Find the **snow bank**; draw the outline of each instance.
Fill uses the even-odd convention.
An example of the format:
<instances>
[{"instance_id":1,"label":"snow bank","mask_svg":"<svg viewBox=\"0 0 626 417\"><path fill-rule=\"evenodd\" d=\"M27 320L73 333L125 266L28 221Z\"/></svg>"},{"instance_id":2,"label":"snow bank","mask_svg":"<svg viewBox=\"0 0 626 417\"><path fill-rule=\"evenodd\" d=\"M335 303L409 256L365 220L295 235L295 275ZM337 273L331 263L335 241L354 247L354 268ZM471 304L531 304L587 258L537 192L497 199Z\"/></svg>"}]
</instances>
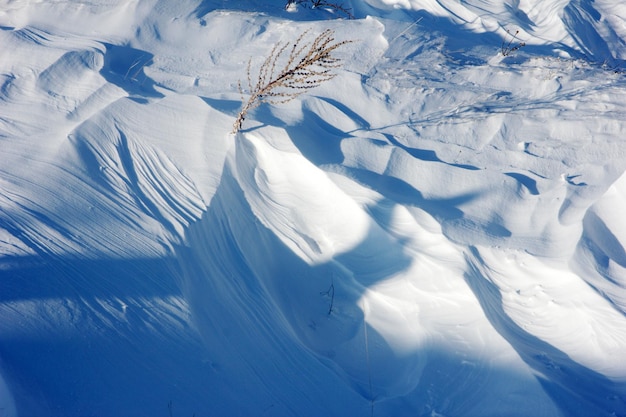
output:
<instances>
[{"instance_id":1,"label":"snow bank","mask_svg":"<svg viewBox=\"0 0 626 417\"><path fill-rule=\"evenodd\" d=\"M173 415L421 415L486 416L625 415L626 369L621 358L626 346L626 264L625 105L623 66L626 11L619 1L406 1L374 0L345 2L358 18L344 21L332 9L284 8L284 2L154 1L9 3L0 11L0 215L0 415L127 415L132 416ZM249 115L240 134L228 135L241 103L237 80L245 80L248 60L253 74L276 42L296 39L305 29L314 33L333 28L337 40L355 40L337 51L345 64L333 80L282 106L261 106ZM500 51L508 29L527 44L505 58Z\"/></svg>"}]
</instances>

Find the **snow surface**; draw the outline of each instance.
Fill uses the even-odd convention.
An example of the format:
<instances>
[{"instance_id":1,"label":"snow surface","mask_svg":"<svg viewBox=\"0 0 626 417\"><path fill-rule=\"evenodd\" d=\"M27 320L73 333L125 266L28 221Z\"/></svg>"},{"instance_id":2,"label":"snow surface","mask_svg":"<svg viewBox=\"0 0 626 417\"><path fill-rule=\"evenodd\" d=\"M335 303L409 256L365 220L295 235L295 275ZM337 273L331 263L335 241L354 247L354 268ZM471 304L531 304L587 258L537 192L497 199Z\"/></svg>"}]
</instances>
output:
<instances>
[{"instance_id":1,"label":"snow surface","mask_svg":"<svg viewBox=\"0 0 626 417\"><path fill-rule=\"evenodd\" d=\"M285 10L283 1L154 0L0 2L0 416L626 416L626 77L626 6L619 0L355 0L343 2L356 19L333 10L297 5ZM241 104L237 81L245 79L248 59L256 69L276 42L293 40L306 29L314 34L330 28L339 40L355 40L336 51L345 63L333 80L282 106L259 106L236 135L228 134ZM507 30L526 45L504 57L500 47L511 40Z\"/></svg>"}]
</instances>

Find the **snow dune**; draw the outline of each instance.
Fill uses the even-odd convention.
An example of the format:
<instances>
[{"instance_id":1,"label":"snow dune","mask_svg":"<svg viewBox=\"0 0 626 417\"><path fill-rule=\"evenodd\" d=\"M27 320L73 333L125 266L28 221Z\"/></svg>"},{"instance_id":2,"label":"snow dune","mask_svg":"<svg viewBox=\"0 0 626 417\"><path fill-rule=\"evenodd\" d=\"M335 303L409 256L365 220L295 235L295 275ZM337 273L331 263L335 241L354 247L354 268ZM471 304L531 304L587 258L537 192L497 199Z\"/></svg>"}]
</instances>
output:
<instances>
[{"instance_id":1,"label":"snow dune","mask_svg":"<svg viewBox=\"0 0 626 417\"><path fill-rule=\"evenodd\" d=\"M102 2L4 2L0 12L0 416L154 415L473 416L626 416L626 176L624 51L626 10L618 0L540 1L365 0L345 2L356 18L348 21L337 11L296 6L284 11L284 2L113 0ZM245 80L248 59L256 69L276 42L295 39L304 29L314 33L333 28L338 40L356 40L337 51L345 63L335 79L283 106L260 106L236 136L228 134L241 103L237 80ZM511 39L508 30L526 44L505 57L499 51Z\"/></svg>"}]
</instances>

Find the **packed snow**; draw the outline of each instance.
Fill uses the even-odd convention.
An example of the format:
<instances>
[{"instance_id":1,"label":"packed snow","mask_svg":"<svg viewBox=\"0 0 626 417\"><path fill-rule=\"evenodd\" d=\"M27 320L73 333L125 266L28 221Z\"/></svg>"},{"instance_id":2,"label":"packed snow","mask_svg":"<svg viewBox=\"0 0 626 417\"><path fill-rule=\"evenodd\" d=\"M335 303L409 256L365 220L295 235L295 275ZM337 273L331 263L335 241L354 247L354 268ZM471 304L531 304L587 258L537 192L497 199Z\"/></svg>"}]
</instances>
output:
<instances>
[{"instance_id":1,"label":"packed snow","mask_svg":"<svg viewBox=\"0 0 626 417\"><path fill-rule=\"evenodd\" d=\"M0 416L626 416L626 7L621 0L347 0L334 6L312 7L313 2L188 0L24 1L0 0ZM252 79L277 42L293 42L306 30L305 43L329 28L337 41L352 40L335 51L342 64L335 78L284 104L263 104L248 115L240 132L229 134L246 94L248 61Z\"/></svg>"}]
</instances>

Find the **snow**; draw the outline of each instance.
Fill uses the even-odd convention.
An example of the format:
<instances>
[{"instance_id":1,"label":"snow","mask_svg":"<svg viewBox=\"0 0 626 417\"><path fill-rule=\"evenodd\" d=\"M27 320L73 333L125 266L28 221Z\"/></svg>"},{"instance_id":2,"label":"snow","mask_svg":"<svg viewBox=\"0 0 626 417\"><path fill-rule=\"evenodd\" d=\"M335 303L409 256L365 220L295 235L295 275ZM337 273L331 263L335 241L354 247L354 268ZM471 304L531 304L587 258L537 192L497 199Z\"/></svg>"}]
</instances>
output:
<instances>
[{"instance_id":1,"label":"snow","mask_svg":"<svg viewBox=\"0 0 626 417\"><path fill-rule=\"evenodd\" d=\"M626 416L626 146L623 137L626 127L626 7L618 0L535 1L346 0L355 20L329 8L285 7L283 1L92 1L0 2L0 416L154 415L283 416ZM262 105L247 116L242 132L228 134L242 104L237 82L245 86L248 60L254 73L277 41L292 41L307 29L311 36L332 28L337 40L354 40L336 51L343 64L334 79L283 105ZM501 47L526 43L504 57Z\"/></svg>"}]
</instances>

